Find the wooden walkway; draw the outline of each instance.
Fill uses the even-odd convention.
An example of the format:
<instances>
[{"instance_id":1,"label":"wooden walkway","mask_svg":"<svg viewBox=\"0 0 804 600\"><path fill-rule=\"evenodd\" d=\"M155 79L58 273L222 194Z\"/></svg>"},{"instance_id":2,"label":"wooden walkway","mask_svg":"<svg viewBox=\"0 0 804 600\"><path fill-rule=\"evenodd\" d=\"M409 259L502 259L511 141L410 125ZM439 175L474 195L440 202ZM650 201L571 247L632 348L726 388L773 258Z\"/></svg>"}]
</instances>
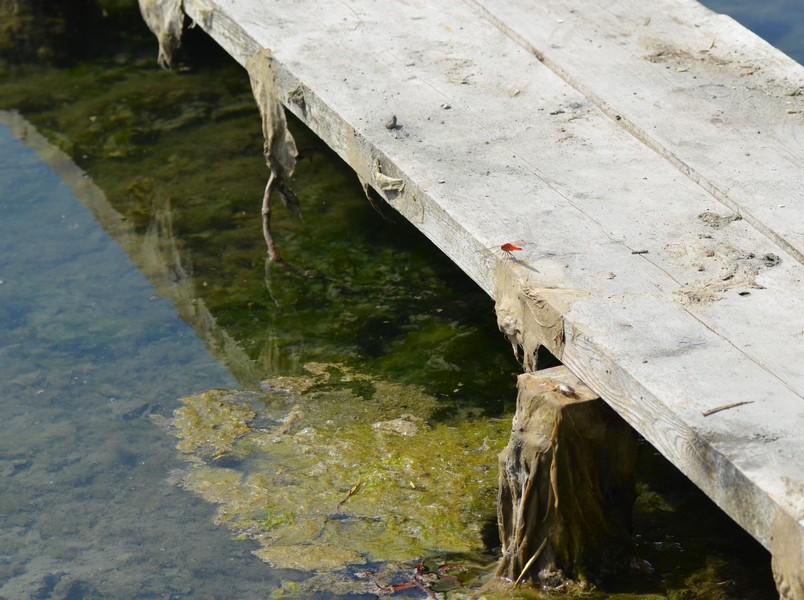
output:
<instances>
[{"instance_id":1,"label":"wooden walkway","mask_svg":"<svg viewBox=\"0 0 804 600\"><path fill-rule=\"evenodd\" d=\"M690 0L541 0L460 0L427 2L416 0L183 0L184 12L243 65L261 48L269 48L277 98L347 161L359 176L441 248L496 301L501 328L529 354L543 343L746 530L774 553L776 575L787 573L787 586L801 574L804 551L804 68L736 24ZM509 258L499 248L504 242L522 247Z\"/></svg>"}]
</instances>

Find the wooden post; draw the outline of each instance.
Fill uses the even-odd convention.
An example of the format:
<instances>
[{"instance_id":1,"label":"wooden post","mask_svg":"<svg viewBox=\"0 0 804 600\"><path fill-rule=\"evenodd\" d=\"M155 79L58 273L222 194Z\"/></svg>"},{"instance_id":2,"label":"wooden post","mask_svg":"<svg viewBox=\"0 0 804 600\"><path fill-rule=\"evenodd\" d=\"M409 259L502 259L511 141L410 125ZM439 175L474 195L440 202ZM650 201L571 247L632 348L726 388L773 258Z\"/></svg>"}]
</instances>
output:
<instances>
[{"instance_id":1,"label":"wooden post","mask_svg":"<svg viewBox=\"0 0 804 600\"><path fill-rule=\"evenodd\" d=\"M634 476L636 441L631 428L565 367L557 367L533 374L527 373L519 376L517 406L509 445L500 455L498 522L503 552L496 575L518 582L526 580L539 585L557 585L569 578L583 581L603 572L620 569L631 561L631 511L635 497Z\"/></svg>"},{"instance_id":2,"label":"wooden post","mask_svg":"<svg viewBox=\"0 0 804 600\"><path fill-rule=\"evenodd\" d=\"M771 535L772 568L780 600L804 600L804 539L794 517L779 511L774 520Z\"/></svg>"}]
</instances>

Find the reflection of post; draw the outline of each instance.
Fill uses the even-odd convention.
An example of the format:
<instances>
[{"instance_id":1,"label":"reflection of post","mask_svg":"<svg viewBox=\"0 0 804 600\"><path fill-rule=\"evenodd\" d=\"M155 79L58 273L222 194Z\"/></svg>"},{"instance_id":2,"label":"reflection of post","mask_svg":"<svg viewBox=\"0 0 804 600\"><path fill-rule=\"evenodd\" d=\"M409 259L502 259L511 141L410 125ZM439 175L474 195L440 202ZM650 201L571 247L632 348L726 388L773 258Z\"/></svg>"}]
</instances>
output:
<instances>
[{"instance_id":1,"label":"reflection of post","mask_svg":"<svg viewBox=\"0 0 804 600\"><path fill-rule=\"evenodd\" d=\"M193 278L187 274L185 265L189 264L189 256L180 246L173 232L173 219L169 198L147 178L135 181L128 189L128 193L138 196L142 206L150 210L151 216L147 232L143 235L110 204L104 192L62 151L48 142L31 124L15 112L0 111L0 124L7 126L13 135L35 151L59 176L63 183L71 188L79 202L91 211L104 230L124 249L136 266L156 288L159 294L171 300L181 318L191 325L213 355L223 362L240 382L251 385L262 379L264 370L255 363L228 332L218 324L203 300L197 295Z\"/></svg>"},{"instance_id":2,"label":"reflection of post","mask_svg":"<svg viewBox=\"0 0 804 600\"><path fill-rule=\"evenodd\" d=\"M586 580L605 570L616 570L630 563L630 529L631 511L635 496L634 479L636 444L632 430L588 388L562 366L532 374L528 373L519 376L517 405L510 441L500 456L498 518L503 554L497 570L497 576L551 586L558 585L567 578Z\"/></svg>"}]
</instances>

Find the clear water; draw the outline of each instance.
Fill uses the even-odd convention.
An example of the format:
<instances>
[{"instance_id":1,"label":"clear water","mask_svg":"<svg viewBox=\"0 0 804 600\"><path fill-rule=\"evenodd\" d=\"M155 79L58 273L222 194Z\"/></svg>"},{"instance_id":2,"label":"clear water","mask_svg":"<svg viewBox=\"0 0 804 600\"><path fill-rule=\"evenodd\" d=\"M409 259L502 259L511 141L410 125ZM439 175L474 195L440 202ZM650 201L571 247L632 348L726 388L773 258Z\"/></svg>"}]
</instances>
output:
<instances>
[{"instance_id":1,"label":"clear water","mask_svg":"<svg viewBox=\"0 0 804 600\"><path fill-rule=\"evenodd\" d=\"M168 483L171 471L179 466L174 440L152 424L151 415L169 416L181 397L214 387L244 387L266 376L299 373L305 361L337 361L390 380L427 386L450 415L459 405L497 416L511 410L516 365L495 326L490 302L432 246L404 223L385 219L367 204L353 175L303 129L295 129L302 155L295 184L306 211L303 224L278 213L276 225L286 257L319 274L312 280L299 280L265 269L257 209L265 179L258 119L243 70L210 47L178 74L155 69L153 42L138 22L127 21L118 39L91 52L81 43L30 36L32 53L46 58L67 47L76 55L60 67L21 59L0 60L0 108L17 109L85 171L104 192L116 219L81 197L41 157L0 125L0 524L0 598L264 598L288 580L303 579L306 573L273 570L250 554L254 547L213 523L214 508ZM625 597L726 598L773 598L768 555L647 446L642 446L637 531L641 554L657 568L654 574L610 584ZM757 7L746 26L765 27L767 37L801 62L801 5L775 3L780 19Z\"/></svg>"},{"instance_id":2,"label":"clear water","mask_svg":"<svg viewBox=\"0 0 804 600\"><path fill-rule=\"evenodd\" d=\"M155 294L155 289L49 166L0 124L0 375L0 599L81 598L259 597L275 576L252 558L247 544L235 543L211 522L211 508L165 483L167 473L178 464L172 442L149 422L148 415L172 410L176 398L188 391L235 384L229 372L206 350L191 328L177 317L173 304Z\"/></svg>"}]
</instances>

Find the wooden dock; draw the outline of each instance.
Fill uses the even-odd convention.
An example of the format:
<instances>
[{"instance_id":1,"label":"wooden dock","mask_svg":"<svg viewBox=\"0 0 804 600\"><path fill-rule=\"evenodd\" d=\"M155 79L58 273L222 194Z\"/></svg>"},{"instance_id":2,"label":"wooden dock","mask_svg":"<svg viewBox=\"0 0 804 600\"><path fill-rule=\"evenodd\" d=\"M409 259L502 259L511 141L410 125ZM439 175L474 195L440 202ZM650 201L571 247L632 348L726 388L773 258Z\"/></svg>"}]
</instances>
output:
<instances>
[{"instance_id":1,"label":"wooden dock","mask_svg":"<svg viewBox=\"0 0 804 600\"><path fill-rule=\"evenodd\" d=\"M804 596L804 326L804 68L734 22L690 0L542 0L387 1L356 0L183 0L183 12L243 65L265 48L271 89L281 103L331 146L365 182L432 240L496 301L501 329L524 351L526 368L539 344L548 348L744 528L772 552L781 592L791 598ZM506 242L523 248L508 256L499 248ZM171 32L165 29L161 44L169 50Z\"/></svg>"}]
</instances>

